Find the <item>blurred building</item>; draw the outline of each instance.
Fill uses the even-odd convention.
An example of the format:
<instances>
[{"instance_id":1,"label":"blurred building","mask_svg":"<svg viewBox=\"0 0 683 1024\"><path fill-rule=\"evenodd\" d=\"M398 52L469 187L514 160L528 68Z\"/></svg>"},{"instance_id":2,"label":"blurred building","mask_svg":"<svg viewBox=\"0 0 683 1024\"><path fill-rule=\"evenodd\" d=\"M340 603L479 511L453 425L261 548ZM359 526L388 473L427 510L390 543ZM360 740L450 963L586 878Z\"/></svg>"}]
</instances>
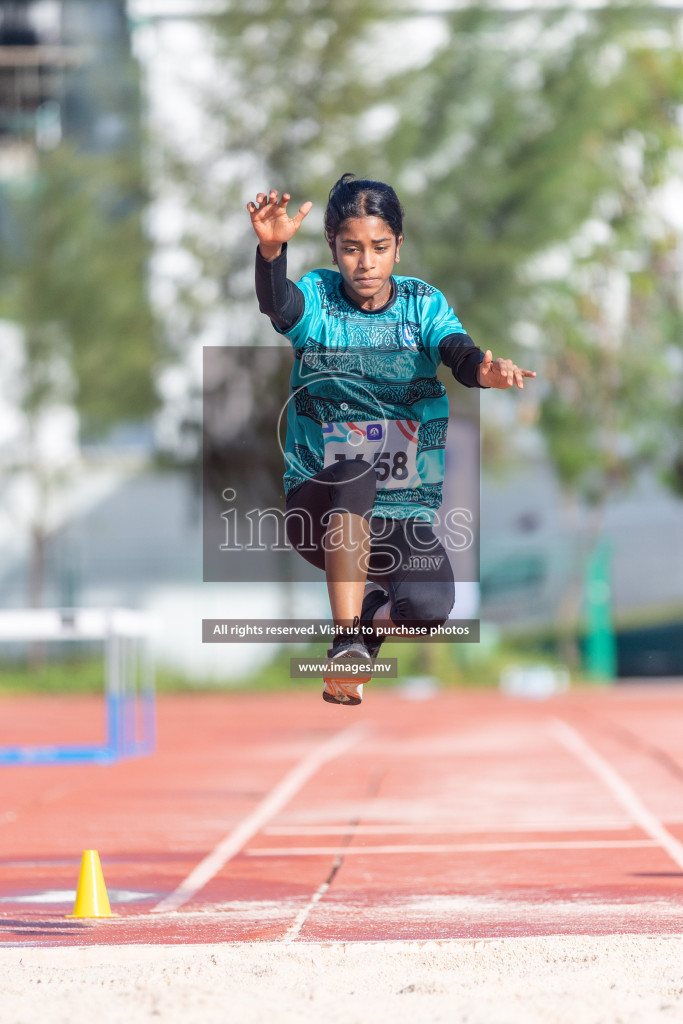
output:
<instances>
[{"instance_id":1,"label":"blurred building","mask_svg":"<svg viewBox=\"0 0 683 1024\"><path fill-rule=\"evenodd\" d=\"M66 62L76 56L61 45L57 5L52 6L42 24L36 22L32 3L4 2L2 6L0 28L0 177L16 176L30 171L35 145L43 142L51 129L53 138L58 138L59 129L59 101L63 94Z\"/></svg>"},{"instance_id":2,"label":"blurred building","mask_svg":"<svg viewBox=\"0 0 683 1024\"><path fill-rule=\"evenodd\" d=\"M12 166L8 154L22 152L25 167L34 148L54 146L64 135L89 148L112 148L129 132L137 113L138 99L127 70L132 62L125 0L3 0L0 4L0 154L5 167L20 167L18 160Z\"/></svg>"}]
</instances>

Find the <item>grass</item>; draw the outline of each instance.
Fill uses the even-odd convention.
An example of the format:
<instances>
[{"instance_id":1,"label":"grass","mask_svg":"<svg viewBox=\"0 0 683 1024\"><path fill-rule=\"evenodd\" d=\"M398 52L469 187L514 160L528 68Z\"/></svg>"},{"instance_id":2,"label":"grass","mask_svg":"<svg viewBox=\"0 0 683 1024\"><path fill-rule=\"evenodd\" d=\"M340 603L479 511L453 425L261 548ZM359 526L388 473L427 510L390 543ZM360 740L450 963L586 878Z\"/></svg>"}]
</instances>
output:
<instances>
[{"instance_id":1,"label":"grass","mask_svg":"<svg viewBox=\"0 0 683 1024\"><path fill-rule=\"evenodd\" d=\"M59 660L50 660L40 667L32 668L24 662L0 663L0 696L40 693L41 694L96 694L104 692L104 667L102 657L90 657ZM159 668L156 672L156 687L158 692L172 692L186 690L190 684L189 680L180 673Z\"/></svg>"},{"instance_id":2,"label":"grass","mask_svg":"<svg viewBox=\"0 0 683 1024\"><path fill-rule=\"evenodd\" d=\"M447 688L496 688L503 669L511 664L558 663L548 648L529 638L524 642L501 639L496 632L482 624L481 644L387 642L382 649L382 656L398 659L399 680L375 679L371 686L381 689L391 689L410 676L432 676ZM290 658L323 658L327 644L293 645L280 647L268 664L239 679L190 679L181 672L161 666L156 669L156 686L159 693L236 691L243 692L305 691L317 690L321 684L317 679L290 679ZM68 659L49 658L42 667L32 668L23 660L0 663L0 695L39 694L102 694L104 687L104 668L101 655L86 654Z\"/></svg>"},{"instance_id":3,"label":"grass","mask_svg":"<svg viewBox=\"0 0 683 1024\"><path fill-rule=\"evenodd\" d=\"M57 662L51 661L39 668L32 668L21 662L0 664L0 695L12 695L28 693L94 693L103 691L103 665L101 659L90 658Z\"/></svg>"}]
</instances>

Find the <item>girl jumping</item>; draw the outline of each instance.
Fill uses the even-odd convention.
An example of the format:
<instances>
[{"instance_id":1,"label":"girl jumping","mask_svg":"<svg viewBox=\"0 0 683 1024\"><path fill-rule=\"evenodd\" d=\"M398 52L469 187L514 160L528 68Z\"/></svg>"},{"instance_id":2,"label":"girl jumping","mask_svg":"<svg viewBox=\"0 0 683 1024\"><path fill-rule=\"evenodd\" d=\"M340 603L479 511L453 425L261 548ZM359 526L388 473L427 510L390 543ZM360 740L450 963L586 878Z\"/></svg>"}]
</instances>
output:
<instances>
[{"instance_id":1,"label":"girl jumping","mask_svg":"<svg viewBox=\"0 0 683 1024\"><path fill-rule=\"evenodd\" d=\"M508 389L536 375L475 346L441 292L418 278L395 275L403 241L403 209L392 186L344 174L331 189L325 215L325 232L335 268L310 271L296 284L287 278L287 245L314 204L306 201L292 218L287 211L290 195L272 190L246 204L258 239L256 258L256 291L260 307L278 332L289 337L295 356L287 414L285 490L287 533L290 543L326 576L333 621L338 630L327 657L332 661L375 660L384 637L409 626L437 626L447 619L454 602L454 576L445 550L433 531L434 514L441 504L448 408L446 392L435 372L442 362L465 387ZM369 673L361 677L325 677L323 699L334 704L359 705Z\"/></svg>"}]
</instances>

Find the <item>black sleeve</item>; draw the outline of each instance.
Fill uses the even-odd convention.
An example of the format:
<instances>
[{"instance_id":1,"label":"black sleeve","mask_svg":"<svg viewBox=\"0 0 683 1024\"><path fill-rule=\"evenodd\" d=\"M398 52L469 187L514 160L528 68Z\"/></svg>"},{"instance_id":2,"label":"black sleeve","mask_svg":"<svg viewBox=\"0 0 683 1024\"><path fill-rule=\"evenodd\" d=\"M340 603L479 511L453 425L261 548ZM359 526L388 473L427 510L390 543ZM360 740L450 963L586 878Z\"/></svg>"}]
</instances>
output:
<instances>
[{"instance_id":1,"label":"black sleeve","mask_svg":"<svg viewBox=\"0 0 683 1024\"><path fill-rule=\"evenodd\" d=\"M286 277L287 265L286 258L287 244L285 243L279 256L274 261L268 261L263 258L258 247L256 252L255 275L256 294L258 299L260 311L269 316L273 324L283 332L289 331L303 315L305 302L301 290Z\"/></svg>"},{"instance_id":2,"label":"black sleeve","mask_svg":"<svg viewBox=\"0 0 683 1024\"><path fill-rule=\"evenodd\" d=\"M470 387L485 388L477 382L476 373L477 368L484 358L484 354L466 333L454 333L443 338L439 343L439 352L443 363L450 368L455 379L465 386Z\"/></svg>"}]
</instances>

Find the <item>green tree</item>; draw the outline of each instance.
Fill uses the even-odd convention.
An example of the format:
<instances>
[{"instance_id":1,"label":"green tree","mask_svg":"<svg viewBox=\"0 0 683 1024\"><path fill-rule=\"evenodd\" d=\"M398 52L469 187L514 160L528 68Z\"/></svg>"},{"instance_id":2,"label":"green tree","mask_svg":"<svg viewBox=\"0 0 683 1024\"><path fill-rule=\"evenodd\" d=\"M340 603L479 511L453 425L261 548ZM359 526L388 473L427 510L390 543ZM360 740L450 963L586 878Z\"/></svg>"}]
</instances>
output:
<instances>
[{"instance_id":1,"label":"green tree","mask_svg":"<svg viewBox=\"0 0 683 1024\"><path fill-rule=\"evenodd\" d=\"M252 269L256 243L244 206L263 187L290 191L298 204L310 198L316 206L299 234L289 262L294 274L303 257L313 265L327 260L321 217L330 186L357 155L359 123L369 108L387 96L390 82L369 80L359 50L394 9L388 0L346 0L342 5L320 0L295 5L289 0L264 0L257 15L243 4L231 3L213 20L212 57L218 70L209 87L196 91L204 129L201 155L189 151L184 140L164 143L165 171L185 211L184 231L178 243L192 264L176 282L175 301L169 321L170 343L180 358L213 321L217 305L231 312L223 341L246 349L259 344L277 346L277 336L256 311ZM246 360L236 351L232 365L226 357L224 379L206 383L204 480L214 481L218 494L226 474L253 478L260 473L259 493L277 501L283 460L272 433L286 393L292 355L284 342L279 358L274 350L269 361ZM240 407L251 394L247 432L244 419L231 430L219 410ZM252 387L245 386L244 374L252 363ZM197 423L188 421L185 429L197 434ZM253 457L253 445L260 447L256 464Z\"/></svg>"},{"instance_id":2,"label":"green tree","mask_svg":"<svg viewBox=\"0 0 683 1024\"><path fill-rule=\"evenodd\" d=\"M56 408L72 407L79 417L82 437L94 438L118 422L145 419L157 406L154 376L160 356L158 333L146 293L148 246L141 223L143 195L138 162L133 154L93 155L62 145L51 151L39 151L37 173L28 181L5 190L2 204L7 238L0 257L0 314L19 328L24 365L16 389L16 404L25 424L24 436L5 465L6 478L21 475L32 482L35 496L29 529L33 540L28 595L31 604L40 604L44 578L44 564L52 501L79 471L77 455L58 464L40 450L47 416Z\"/></svg>"},{"instance_id":3,"label":"green tree","mask_svg":"<svg viewBox=\"0 0 683 1024\"><path fill-rule=\"evenodd\" d=\"M519 362L532 363L540 375L517 408L528 419L535 415L569 508L588 503L593 513L579 564L589 557L599 531L605 500L646 462L668 467L668 479L680 487L681 443L680 386L681 297L676 282L679 240L655 210L656 189L674 173L672 159L681 149L679 113L683 92L683 66L672 15L647 5L609 4L588 12L566 8L514 18L483 4L449 15L447 40L429 65L404 79L396 102L402 113L394 132L375 152L375 166L396 179L408 209L408 241L434 281L452 296L468 330L483 347L511 350ZM576 620L582 572L566 595L565 619ZM531 351L514 347L515 340L531 338Z\"/></svg>"},{"instance_id":4,"label":"green tree","mask_svg":"<svg viewBox=\"0 0 683 1024\"><path fill-rule=\"evenodd\" d=\"M590 501L597 510L613 489L629 480L643 459L654 459L656 430L670 430L672 443L664 448L672 479L680 462L680 403L673 402L671 351L680 335L680 308L671 256L679 241L654 222L652 195L669 174L672 153L681 148L677 112L683 91L681 57L673 32L676 14L647 4L607 4L600 8L506 11L484 1L442 16L443 40L427 64L414 68L392 49L393 30L403 16L384 3L292 3L287 0L263 0L258 19L235 3L216 22L216 54L226 73L207 108L208 123L218 126L217 151L181 170L194 196L195 226L185 239L198 264L197 283L207 276L219 283L220 298L235 311L253 304L251 271L254 243L242 209L256 188L288 188L297 203L310 198L317 204L305 223L297 250L311 263L325 255L319 216L329 185L345 170L393 182L408 212L402 270L429 278L449 296L474 340L540 371L517 407L529 419L536 417L569 503ZM627 283L630 295L618 325L611 310L613 289ZM201 319L200 288L189 288L189 307ZM241 340L248 344L263 334L246 332ZM266 430L273 412L264 408Z\"/></svg>"}]
</instances>

